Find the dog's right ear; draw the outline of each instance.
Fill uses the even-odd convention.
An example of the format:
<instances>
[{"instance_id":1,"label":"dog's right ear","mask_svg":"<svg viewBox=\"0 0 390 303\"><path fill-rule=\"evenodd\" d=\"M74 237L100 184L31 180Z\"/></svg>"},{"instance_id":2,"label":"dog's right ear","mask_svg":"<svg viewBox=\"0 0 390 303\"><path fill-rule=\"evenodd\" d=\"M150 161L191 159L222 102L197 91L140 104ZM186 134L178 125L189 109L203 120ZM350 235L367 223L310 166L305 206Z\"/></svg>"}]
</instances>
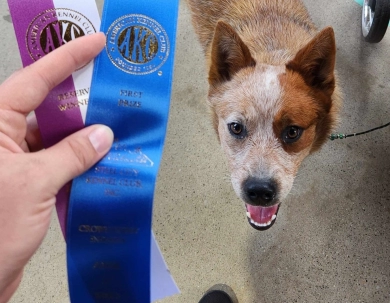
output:
<instances>
[{"instance_id":1,"label":"dog's right ear","mask_svg":"<svg viewBox=\"0 0 390 303\"><path fill-rule=\"evenodd\" d=\"M243 68L256 65L255 61L252 57L249 49L231 26L220 20L217 24L212 44L211 59L211 65L209 73L209 83L213 86L221 83L230 80L233 75Z\"/></svg>"}]
</instances>

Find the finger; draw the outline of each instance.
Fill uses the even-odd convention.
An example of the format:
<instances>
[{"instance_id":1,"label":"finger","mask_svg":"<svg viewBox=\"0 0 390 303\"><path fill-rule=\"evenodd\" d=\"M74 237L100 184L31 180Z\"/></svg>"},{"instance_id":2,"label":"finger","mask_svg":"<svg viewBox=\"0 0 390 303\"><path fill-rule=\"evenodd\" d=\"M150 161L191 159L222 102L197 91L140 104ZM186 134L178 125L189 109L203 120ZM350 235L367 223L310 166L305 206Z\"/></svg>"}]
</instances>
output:
<instances>
[{"instance_id":1,"label":"finger","mask_svg":"<svg viewBox=\"0 0 390 303\"><path fill-rule=\"evenodd\" d=\"M50 185L53 185L56 190L58 190L68 182L77 176L83 173L102 158L109 150L113 142L113 133L110 128L102 125L95 125L84 129L70 136L54 146L44 151L38 153L42 161L45 165L44 169Z\"/></svg>"},{"instance_id":2,"label":"finger","mask_svg":"<svg viewBox=\"0 0 390 303\"><path fill-rule=\"evenodd\" d=\"M25 114L27 114L38 106L52 89L63 81L68 77L78 68L86 64L99 54L105 43L105 36L101 33L90 35L76 39L49 54L33 64L17 72L4 82L0 89L0 107L13 110Z\"/></svg>"},{"instance_id":3,"label":"finger","mask_svg":"<svg viewBox=\"0 0 390 303\"><path fill-rule=\"evenodd\" d=\"M30 152L30 149L26 141L23 141L20 145L21 148L23 152L27 153Z\"/></svg>"},{"instance_id":4,"label":"finger","mask_svg":"<svg viewBox=\"0 0 390 303\"><path fill-rule=\"evenodd\" d=\"M27 116L27 131L25 139L26 144L27 142L28 150L31 152L35 152L40 150L43 149L42 137L41 136L35 114L32 112L31 114Z\"/></svg>"}]
</instances>

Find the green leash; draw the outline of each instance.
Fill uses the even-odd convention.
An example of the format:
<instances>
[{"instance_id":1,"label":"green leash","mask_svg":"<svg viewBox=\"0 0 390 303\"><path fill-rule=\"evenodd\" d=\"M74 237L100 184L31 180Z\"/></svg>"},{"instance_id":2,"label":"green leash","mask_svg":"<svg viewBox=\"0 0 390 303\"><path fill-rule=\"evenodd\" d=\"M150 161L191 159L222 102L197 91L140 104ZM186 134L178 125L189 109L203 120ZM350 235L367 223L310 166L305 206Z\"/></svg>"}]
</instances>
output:
<instances>
[{"instance_id":1,"label":"green leash","mask_svg":"<svg viewBox=\"0 0 390 303\"><path fill-rule=\"evenodd\" d=\"M390 125L390 122L386 124L369 130L363 132L350 134L331 134L329 137L329 139L333 141L333 140L338 139L344 139L350 137L352 137L369 133L374 131L377 130L384 128Z\"/></svg>"}]
</instances>

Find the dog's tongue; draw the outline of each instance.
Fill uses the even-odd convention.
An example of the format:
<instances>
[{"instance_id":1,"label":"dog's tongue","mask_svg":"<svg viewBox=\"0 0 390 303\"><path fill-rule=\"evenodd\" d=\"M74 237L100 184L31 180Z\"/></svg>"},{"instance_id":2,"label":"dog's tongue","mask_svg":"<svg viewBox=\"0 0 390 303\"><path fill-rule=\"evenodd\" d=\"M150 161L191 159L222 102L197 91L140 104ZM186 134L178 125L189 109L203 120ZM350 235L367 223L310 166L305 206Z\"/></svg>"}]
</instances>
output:
<instances>
[{"instance_id":1,"label":"dog's tongue","mask_svg":"<svg viewBox=\"0 0 390 303\"><path fill-rule=\"evenodd\" d=\"M254 206L247 204L246 205L247 211L248 211L252 220L259 224L268 224L276 218L276 214L278 210L279 206L279 204L269 207Z\"/></svg>"}]
</instances>

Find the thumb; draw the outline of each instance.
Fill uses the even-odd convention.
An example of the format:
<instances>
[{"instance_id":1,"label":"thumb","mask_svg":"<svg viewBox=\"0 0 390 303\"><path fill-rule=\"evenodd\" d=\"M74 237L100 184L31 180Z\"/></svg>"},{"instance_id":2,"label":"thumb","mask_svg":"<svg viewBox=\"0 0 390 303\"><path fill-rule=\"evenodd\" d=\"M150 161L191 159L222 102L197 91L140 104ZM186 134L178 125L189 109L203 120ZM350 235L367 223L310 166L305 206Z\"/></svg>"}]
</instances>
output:
<instances>
[{"instance_id":1,"label":"thumb","mask_svg":"<svg viewBox=\"0 0 390 303\"><path fill-rule=\"evenodd\" d=\"M45 175L49 177L51 183L58 190L68 182L86 171L102 158L109 150L113 142L113 133L111 129L103 125L94 125L73 134L57 144L39 153L43 158L43 163L45 163Z\"/></svg>"}]
</instances>

